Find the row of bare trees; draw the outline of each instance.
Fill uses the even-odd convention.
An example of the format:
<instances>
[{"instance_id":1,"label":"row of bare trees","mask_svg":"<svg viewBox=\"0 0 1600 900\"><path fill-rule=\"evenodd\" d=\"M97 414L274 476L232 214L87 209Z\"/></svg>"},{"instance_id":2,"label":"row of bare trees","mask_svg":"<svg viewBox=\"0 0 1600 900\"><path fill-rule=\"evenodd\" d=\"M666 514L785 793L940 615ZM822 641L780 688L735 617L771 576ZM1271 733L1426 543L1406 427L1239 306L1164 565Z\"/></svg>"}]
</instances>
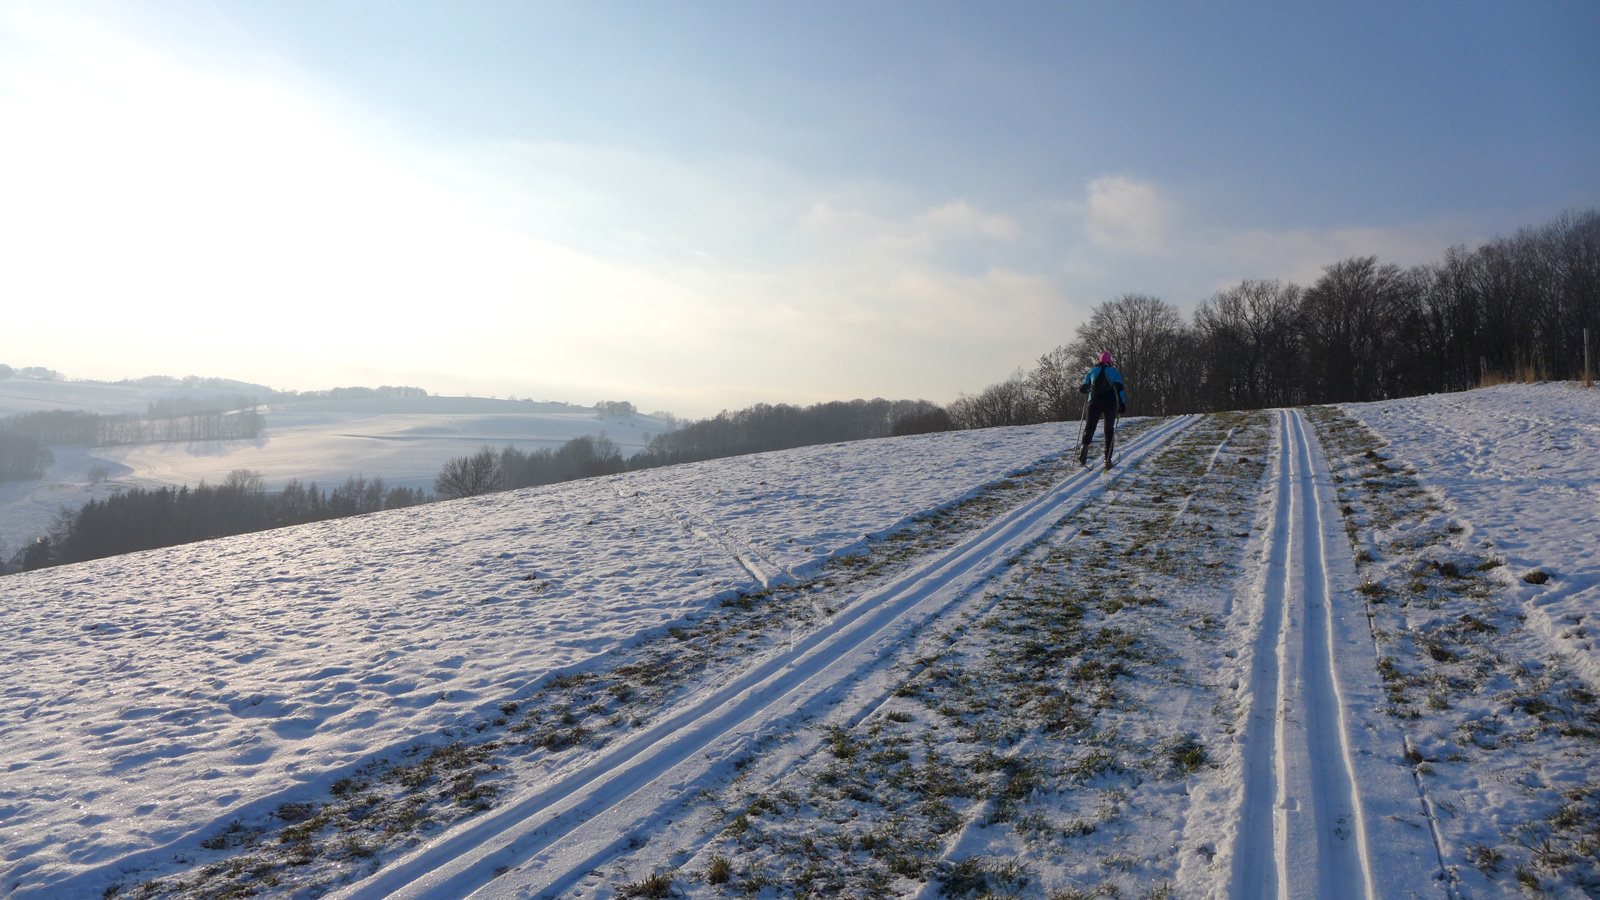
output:
<instances>
[{"instance_id":1,"label":"row of bare trees","mask_svg":"<svg viewBox=\"0 0 1600 900\"><path fill-rule=\"evenodd\" d=\"M1465 389L1497 378L1570 379L1586 377L1585 332L1600 340L1600 211L1563 215L1543 227L1525 229L1472 250L1452 247L1440 262L1404 269L1367 255L1331 264L1309 288L1278 280L1246 280L1203 301L1187 321L1172 304L1151 296L1130 293L1099 305L1069 343L1041 356L1034 368L953 403L949 411L957 426L971 428L1075 419L1082 411L1081 378L1101 351L1111 351L1128 384L1130 413L1153 415L1340 402L1358 402Z\"/></svg>"},{"instance_id":2,"label":"row of bare trees","mask_svg":"<svg viewBox=\"0 0 1600 900\"><path fill-rule=\"evenodd\" d=\"M10 434L0 430L0 482L38 479L54 462L54 457L50 450L39 441L31 436Z\"/></svg>"},{"instance_id":3,"label":"row of bare trees","mask_svg":"<svg viewBox=\"0 0 1600 900\"><path fill-rule=\"evenodd\" d=\"M625 459L616 444L603 435L577 437L558 447L523 451L510 446L498 451L486 446L474 454L448 460L435 481L434 490L442 500L687 462L827 443L946 430L955 427L947 410L929 401L860 400L823 402L805 407L786 404L759 404L688 424L653 438L645 449Z\"/></svg>"},{"instance_id":4,"label":"row of bare trees","mask_svg":"<svg viewBox=\"0 0 1600 900\"><path fill-rule=\"evenodd\" d=\"M235 411L214 409L193 411L177 415L142 417L135 415L106 415L80 410L56 410L22 413L0 419L0 433L28 437L48 446L111 446L143 443L236 440L252 440L260 436L264 428L264 417L254 407Z\"/></svg>"},{"instance_id":5,"label":"row of bare trees","mask_svg":"<svg viewBox=\"0 0 1600 900\"><path fill-rule=\"evenodd\" d=\"M500 491L620 473L629 467L616 444L602 434L574 438L555 448L537 448L528 452L509 445L498 452L486 445L476 453L449 460L435 479L434 489L440 499L456 499Z\"/></svg>"},{"instance_id":6,"label":"row of bare trees","mask_svg":"<svg viewBox=\"0 0 1600 900\"><path fill-rule=\"evenodd\" d=\"M944 430L953 427L944 408L927 400L888 400L879 398L822 402L808 406L760 403L735 411L723 411L714 417L690 423L652 439L646 449L628 460L629 470L811 445Z\"/></svg>"},{"instance_id":7,"label":"row of bare trees","mask_svg":"<svg viewBox=\"0 0 1600 900\"><path fill-rule=\"evenodd\" d=\"M386 486L381 478L349 477L343 485L327 489L293 480L279 491L268 490L259 472L236 468L220 484L128 490L100 500L91 500L76 511L62 511L49 535L31 544L24 560L25 570L64 564L220 537L416 505L430 500L421 489Z\"/></svg>"}]
</instances>

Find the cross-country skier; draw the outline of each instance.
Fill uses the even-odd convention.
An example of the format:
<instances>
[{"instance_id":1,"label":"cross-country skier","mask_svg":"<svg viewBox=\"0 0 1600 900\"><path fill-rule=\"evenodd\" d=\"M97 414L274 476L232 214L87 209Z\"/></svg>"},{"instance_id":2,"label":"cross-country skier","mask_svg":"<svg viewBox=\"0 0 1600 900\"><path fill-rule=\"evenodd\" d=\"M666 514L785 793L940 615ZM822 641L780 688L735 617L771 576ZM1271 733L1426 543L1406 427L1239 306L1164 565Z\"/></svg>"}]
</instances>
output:
<instances>
[{"instance_id":1,"label":"cross-country skier","mask_svg":"<svg viewBox=\"0 0 1600 900\"><path fill-rule=\"evenodd\" d=\"M1098 364L1088 370L1079 391L1088 395L1085 429L1081 439L1079 457L1080 465L1087 465L1087 453L1097 425L1103 414L1105 421L1105 451L1104 468L1108 470L1112 467L1116 417L1126 411L1126 397L1121 375L1112 364L1112 358L1109 352L1102 352Z\"/></svg>"}]
</instances>

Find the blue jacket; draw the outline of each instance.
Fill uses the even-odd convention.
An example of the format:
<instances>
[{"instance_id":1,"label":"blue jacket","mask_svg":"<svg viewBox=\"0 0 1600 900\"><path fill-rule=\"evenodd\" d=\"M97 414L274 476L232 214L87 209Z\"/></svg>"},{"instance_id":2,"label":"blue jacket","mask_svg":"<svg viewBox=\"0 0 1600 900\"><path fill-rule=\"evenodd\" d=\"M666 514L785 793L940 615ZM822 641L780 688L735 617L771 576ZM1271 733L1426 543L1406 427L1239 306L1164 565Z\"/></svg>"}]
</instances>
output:
<instances>
[{"instance_id":1,"label":"blue jacket","mask_svg":"<svg viewBox=\"0 0 1600 900\"><path fill-rule=\"evenodd\" d=\"M1104 369L1107 377L1116 392L1119 404L1126 406L1126 394L1120 373L1114 366L1106 365ZM1090 394L1093 383L1102 366L1096 365L1088 370L1080 387L1080 393Z\"/></svg>"}]
</instances>

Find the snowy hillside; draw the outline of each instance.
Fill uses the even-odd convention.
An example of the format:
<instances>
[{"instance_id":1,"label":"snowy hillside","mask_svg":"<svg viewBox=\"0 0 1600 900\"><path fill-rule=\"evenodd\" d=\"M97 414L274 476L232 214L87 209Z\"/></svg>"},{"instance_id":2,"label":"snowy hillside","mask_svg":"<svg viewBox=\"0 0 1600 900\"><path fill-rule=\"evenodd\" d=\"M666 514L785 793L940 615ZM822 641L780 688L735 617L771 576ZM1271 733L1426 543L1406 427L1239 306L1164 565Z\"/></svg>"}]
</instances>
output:
<instances>
[{"instance_id":1,"label":"snowy hillside","mask_svg":"<svg viewBox=\"0 0 1600 900\"><path fill-rule=\"evenodd\" d=\"M381 477L389 487L431 488L444 462L488 445L498 449L511 444L523 450L553 448L578 436L604 434L627 456L642 449L653 436L670 429L669 423L644 415L598 417L594 409L563 404L471 398L428 397L415 399L298 401L262 407L266 428L258 440L138 444L102 448L55 447L55 464L40 481L0 483L0 547L14 548L47 531L59 508L74 509L124 488L219 484L235 468L258 470L270 489L294 479L333 488L352 476ZM151 401L228 392L142 387L128 384L0 379L0 416L57 409L75 409L104 414L144 414ZM110 474L97 482L91 472L100 467Z\"/></svg>"},{"instance_id":2,"label":"snowy hillside","mask_svg":"<svg viewBox=\"0 0 1600 900\"><path fill-rule=\"evenodd\" d=\"M1516 897L1530 885L1577 897L1600 889L1600 718L1594 645L1600 392L1543 384L1318 411L1282 411L1123 423L1120 465L1107 474L1066 461L1071 425L930 435L735 458L312 525L29 573L1 581L0 896L44 898L256 896L374 898L794 895L1094 897Z\"/></svg>"}]
</instances>

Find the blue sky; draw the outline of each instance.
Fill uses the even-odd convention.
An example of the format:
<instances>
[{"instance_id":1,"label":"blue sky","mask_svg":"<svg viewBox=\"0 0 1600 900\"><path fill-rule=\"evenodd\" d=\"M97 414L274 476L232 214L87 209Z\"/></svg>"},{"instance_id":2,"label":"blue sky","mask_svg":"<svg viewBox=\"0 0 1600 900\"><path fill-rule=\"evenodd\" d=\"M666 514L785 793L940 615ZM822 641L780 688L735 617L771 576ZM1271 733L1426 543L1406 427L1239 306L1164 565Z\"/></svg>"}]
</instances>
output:
<instances>
[{"instance_id":1,"label":"blue sky","mask_svg":"<svg viewBox=\"0 0 1600 900\"><path fill-rule=\"evenodd\" d=\"M1600 202L1598 5L1591 3L1234 4L115 2L0 2L0 292L12 324L0 338L0 361L108 379L159 373L221 375L292 388L407 382L441 392L590 401L617 398L694 417L748 404L884 396L949 400L998 380L1063 342L1094 305L1126 292L1152 293L1185 309L1245 277L1313 281L1322 266L1359 254L1408 265Z\"/></svg>"}]
</instances>

